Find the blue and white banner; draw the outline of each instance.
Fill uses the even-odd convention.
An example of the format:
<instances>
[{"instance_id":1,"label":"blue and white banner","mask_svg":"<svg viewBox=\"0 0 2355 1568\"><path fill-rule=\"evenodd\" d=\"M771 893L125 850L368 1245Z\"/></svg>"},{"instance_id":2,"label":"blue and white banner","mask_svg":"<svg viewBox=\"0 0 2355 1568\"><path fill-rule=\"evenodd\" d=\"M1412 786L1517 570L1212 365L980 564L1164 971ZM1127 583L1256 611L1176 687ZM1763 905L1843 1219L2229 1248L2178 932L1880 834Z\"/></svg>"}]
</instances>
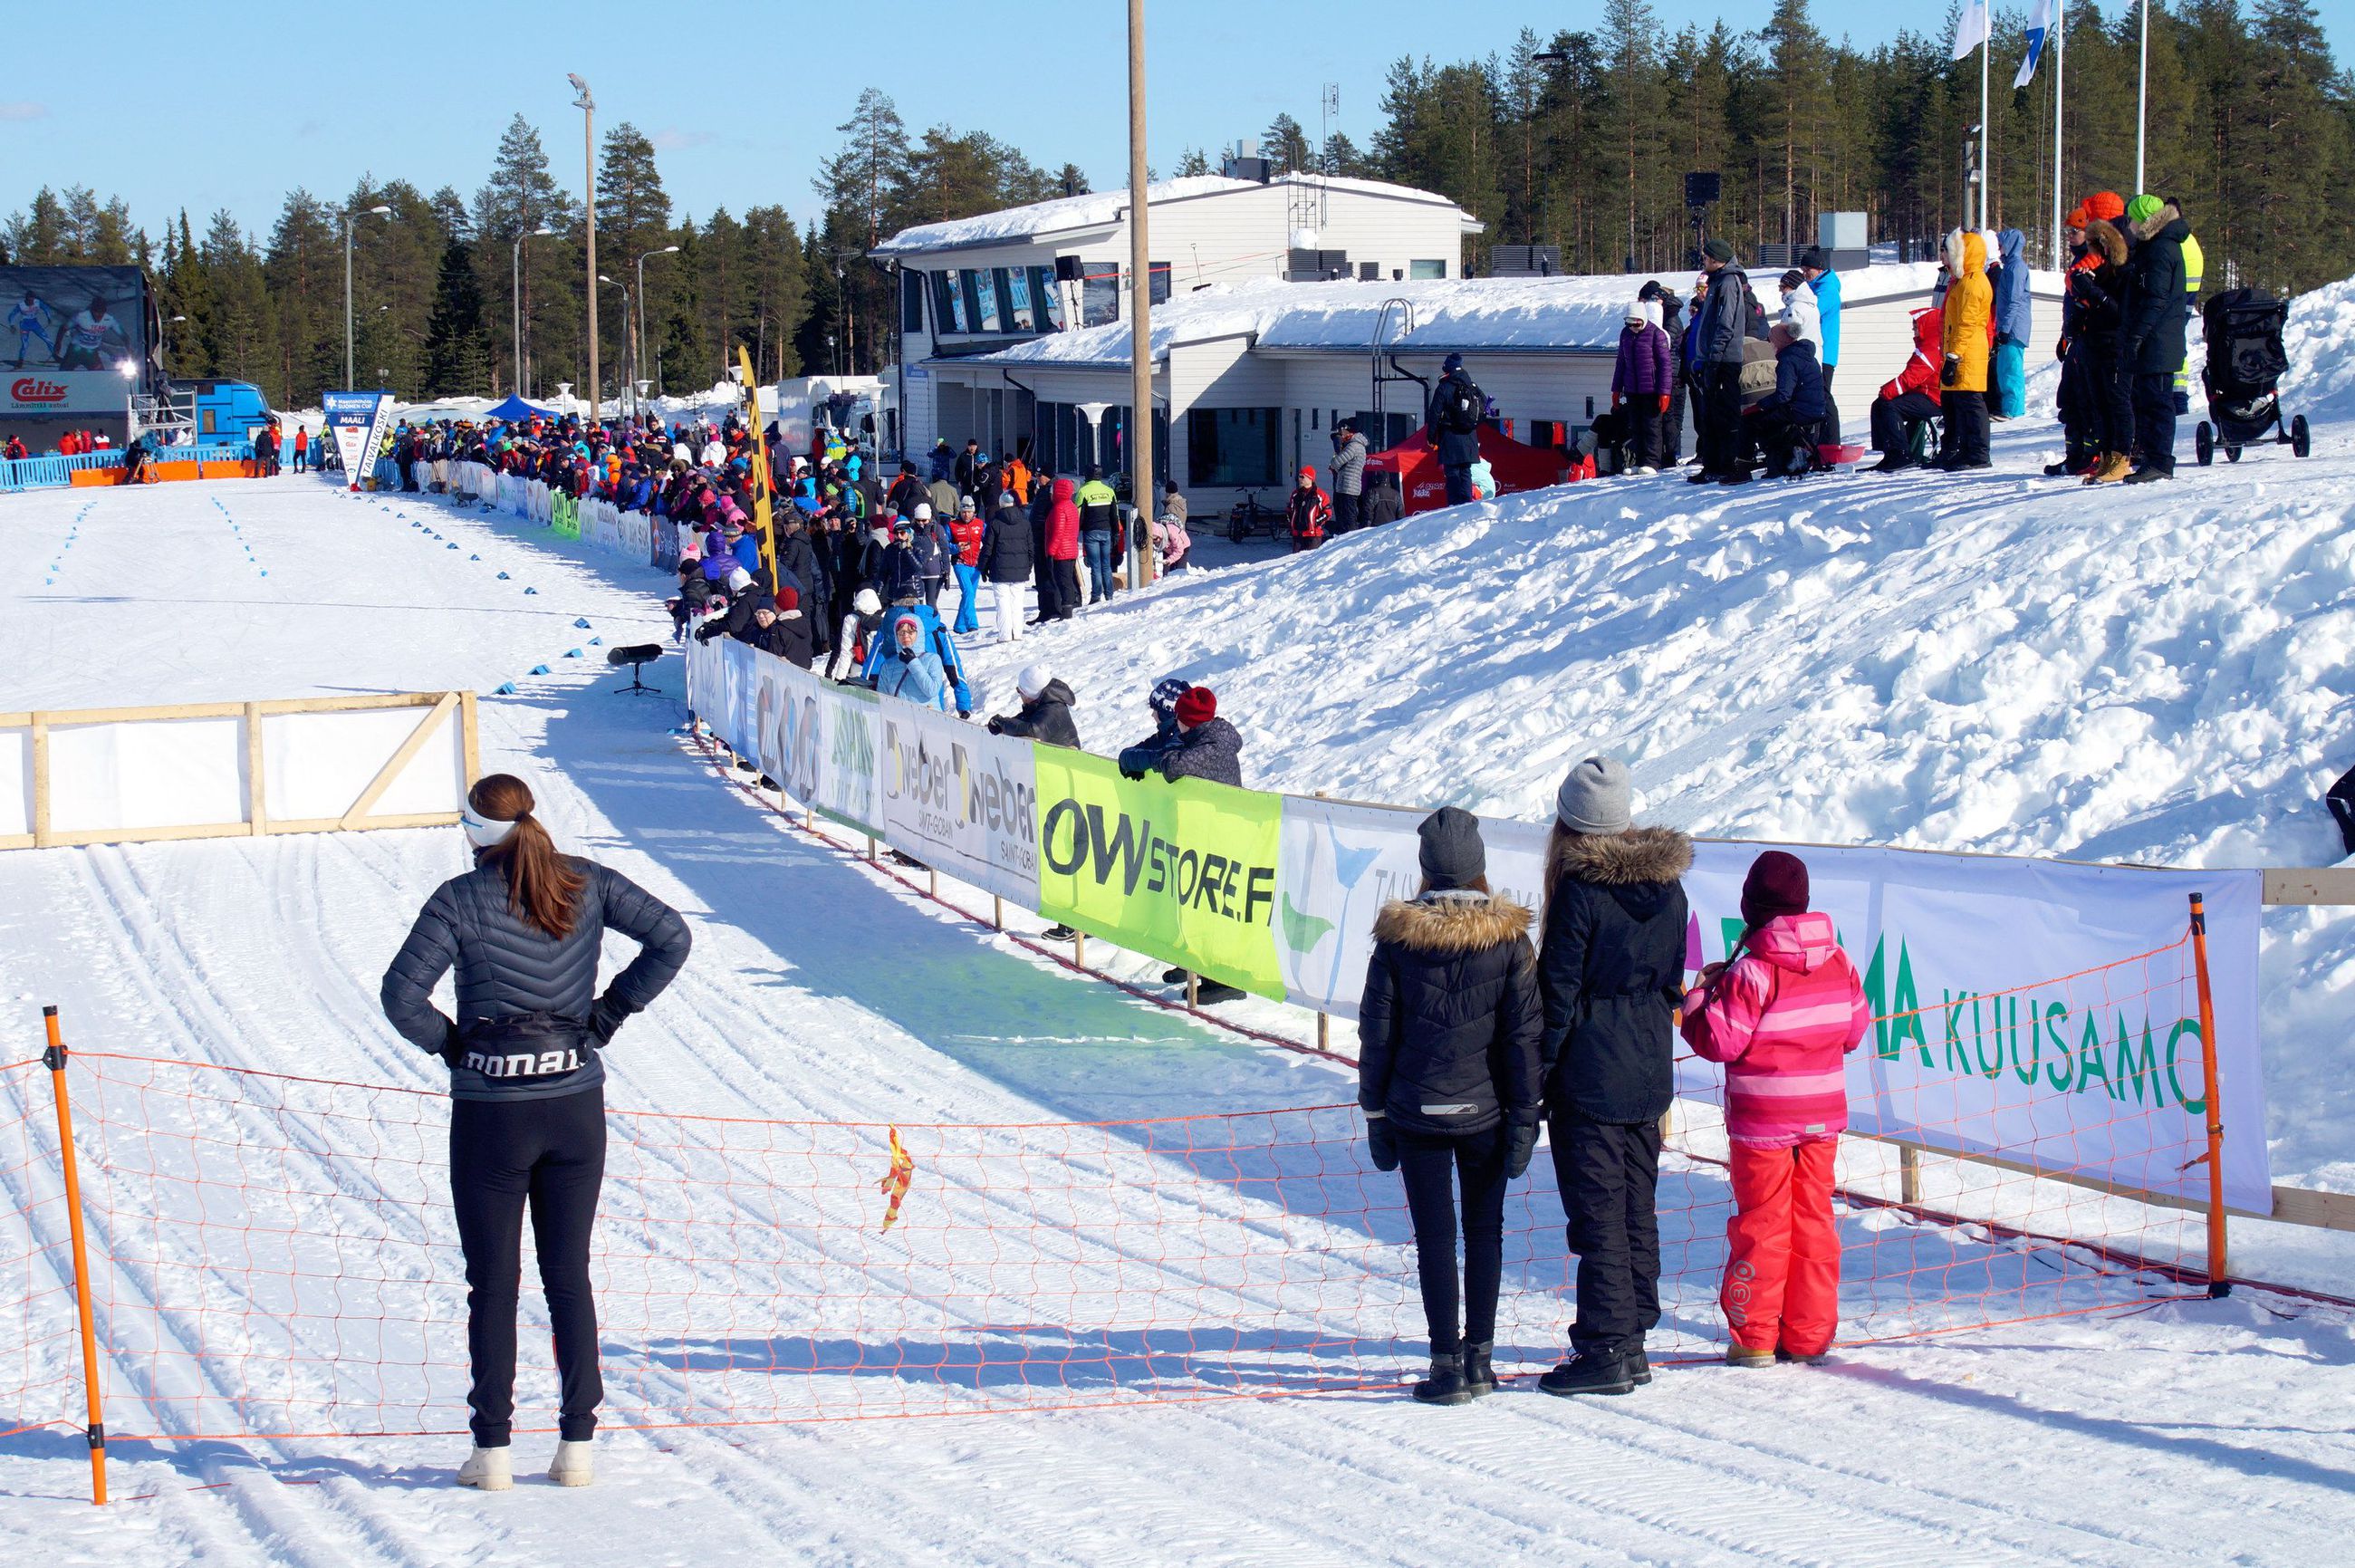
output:
<instances>
[{"instance_id":1,"label":"blue and white banner","mask_svg":"<svg viewBox=\"0 0 2355 1568\"><path fill-rule=\"evenodd\" d=\"M333 437L351 489L359 490L363 477L371 471L393 399L389 391L329 390L323 392L323 408L326 430Z\"/></svg>"}]
</instances>

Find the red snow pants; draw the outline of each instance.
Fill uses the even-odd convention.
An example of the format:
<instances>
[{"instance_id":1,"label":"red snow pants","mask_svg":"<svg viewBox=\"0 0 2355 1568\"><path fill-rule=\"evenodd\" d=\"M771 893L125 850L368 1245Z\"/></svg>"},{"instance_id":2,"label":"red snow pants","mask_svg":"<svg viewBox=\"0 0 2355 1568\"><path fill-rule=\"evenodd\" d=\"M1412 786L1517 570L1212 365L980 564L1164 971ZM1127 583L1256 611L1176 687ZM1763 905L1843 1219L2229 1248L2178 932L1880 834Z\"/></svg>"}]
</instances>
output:
<instances>
[{"instance_id":1,"label":"red snow pants","mask_svg":"<svg viewBox=\"0 0 2355 1568\"><path fill-rule=\"evenodd\" d=\"M1729 1254L1720 1298L1732 1339L1743 1349L1769 1352L1778 1348L1798 1356L1821 1355L1833 1341L1838 1321L1840 1246L1830 1206L1838 1138L1824 1136L1783 1148L1731 1143L1731 1175L1737 1212L1728 1222Z\"/></svg>"}]
</instances>

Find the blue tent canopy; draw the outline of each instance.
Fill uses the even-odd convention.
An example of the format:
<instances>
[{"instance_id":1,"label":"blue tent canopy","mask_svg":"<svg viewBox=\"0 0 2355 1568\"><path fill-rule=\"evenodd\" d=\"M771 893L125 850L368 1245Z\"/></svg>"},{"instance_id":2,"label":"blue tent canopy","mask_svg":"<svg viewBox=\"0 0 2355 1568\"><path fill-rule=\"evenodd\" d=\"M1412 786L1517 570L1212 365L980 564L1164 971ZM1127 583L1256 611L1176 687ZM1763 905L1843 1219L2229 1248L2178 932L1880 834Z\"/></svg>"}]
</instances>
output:
<instances>
[{"instance_id":1,"label":"blue tent canopy","mask_svg":"<svg viewBox=\"0 0 2355 1568\"><path fill-rule=\"evenodd\" d=\"M522 400L519 396L510 395L507 399L487 411L485 417L506 422L513 422L533 417L551 417L550 411L538 407Z\"/></svg>"}]
</instances>

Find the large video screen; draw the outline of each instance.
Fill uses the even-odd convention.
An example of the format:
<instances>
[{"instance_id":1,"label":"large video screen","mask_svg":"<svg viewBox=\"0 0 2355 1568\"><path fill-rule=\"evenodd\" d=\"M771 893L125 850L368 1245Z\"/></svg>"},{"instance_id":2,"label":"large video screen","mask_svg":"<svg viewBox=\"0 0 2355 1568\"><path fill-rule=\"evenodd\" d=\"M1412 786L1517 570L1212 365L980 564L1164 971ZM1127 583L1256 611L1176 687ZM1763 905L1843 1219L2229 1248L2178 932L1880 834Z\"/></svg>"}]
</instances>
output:
<instances>
[{"instance_id":1,"label":"large video screen","mask_svg":"<svg viewBox=\"0 0 2355 1568\"><path fill-rule=\"evenodd\" d=\"M143 368L146 358L146 303L144 276L136 266L0 266L0 363L11 371L120 372L125 363Z\"/></svg>"}]
</instances>

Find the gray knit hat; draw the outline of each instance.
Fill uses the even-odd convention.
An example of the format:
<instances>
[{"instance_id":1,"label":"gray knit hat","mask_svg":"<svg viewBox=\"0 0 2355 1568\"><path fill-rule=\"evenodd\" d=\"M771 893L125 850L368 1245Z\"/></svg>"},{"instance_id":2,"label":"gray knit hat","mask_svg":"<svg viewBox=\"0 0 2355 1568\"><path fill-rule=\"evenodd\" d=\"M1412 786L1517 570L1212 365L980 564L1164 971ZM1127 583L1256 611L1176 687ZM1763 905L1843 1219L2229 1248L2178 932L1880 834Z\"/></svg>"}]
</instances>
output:
<instances>
[{"instance_id":1,"label":"gray knit hat","mask_svg":"<svg viewBox=\"0 0 2355 1568\"><path fill-rule=\"evenodd\" d=\"M1621 834L1632 826L1632 785L1626 766L1614 759L1592 756L1571 770L1557 792L1557 815L1561 826L1574 832L1595 835Z\"/></svg>"},{"instance_id":2,"label":"gray knit hat","mask_svg":"<svg viewBox=\"0 0 2355 1568\"><path fill-rule=\"evenodd\" d=\"M1447 805L1430 815L1419 827L1419 867L1433 891L1462 889L1485 874L1485 849L1476 817L1459 808Z\"/></svg>"}]
</instances>

